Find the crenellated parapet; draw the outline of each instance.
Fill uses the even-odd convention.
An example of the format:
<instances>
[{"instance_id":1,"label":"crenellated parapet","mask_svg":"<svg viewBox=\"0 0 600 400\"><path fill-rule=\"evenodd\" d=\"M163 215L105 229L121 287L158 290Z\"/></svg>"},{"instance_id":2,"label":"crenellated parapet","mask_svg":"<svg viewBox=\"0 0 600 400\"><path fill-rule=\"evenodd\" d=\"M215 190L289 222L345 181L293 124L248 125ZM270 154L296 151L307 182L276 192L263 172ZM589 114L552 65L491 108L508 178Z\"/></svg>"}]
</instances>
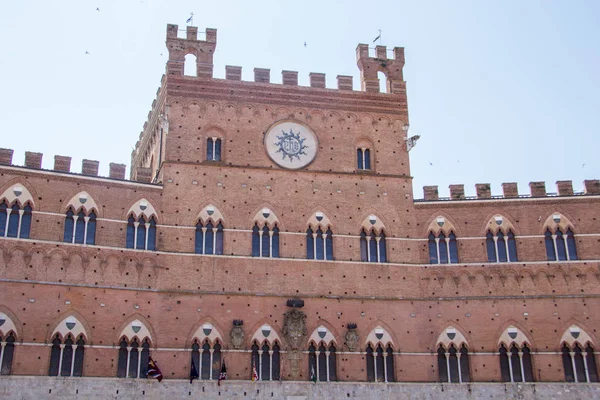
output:
<instances>
[{"instance_id":1,"label":"crenellated parapet","mask_svg":"<svg viewBox=\"0 0 600 400\"><path fill-rule=\"evenodd\" d=\"M217 29L206 28L206 40L198 40L198 27L188 26L186 29L186 38L178 38L178 25L168 24L166 43L169 53L169 60L167 64L167 75L183 75L184 70L185 58L186 54L193 54L196 58L196 71L198 77L211 79L213 76L213 55L216 47L217 37Z\"/></svg>"},{"instance_id":2,"label":"crenellated parapet","mask_svg":"<svg viewBox=\"0 0 600 400\"><path fill-rule=\"evenodd\" d=\"M169 59L166 72L168 76L184 76L185 57L189 54L196 56L196 70L194 76L186 75L187 78L213 79L213 56L217 42L217 29L206 29L206 40L198 40L198 27L186 26L186 37L178 37L178 25L170 24L167 27L167 37L166 42L169 53ZM357 61L361 74L361 92L379 92L379 80L377 76L377 72L383 72L387 78L386 93L405 95L406 90L402 71L404 64L404 48L396 46L393 50L393 58L387 58L387 50L385 46L376 46L375 51L375 57L369 57L369 47L365 44L359 44L357 48ZM267 68L254 68L254 83L271 83L271 71ZM225 73L225 80L234 81L242 81L242 67L227 65ZM292 86L298 86L298 71L283 70L281 85ZM311 88L326 88L326 76L322 73L310 72L309 79ZM337 75L337 89L347 91L353 91L353 76Z\"/></svg>"},{"instance_id":3,"label":"crenellated parapet","mask_svg":"<svg viewBox=\"0 0 600 400\"><path fill-rule=\"evenodd\" d=\"M405 63L404 48L400 47L395 47L393 51L393 58L388 58L386 46L376 46L375 51L375 57L369 57L369 48L367 44L359 44L356 50L357 60L357 64L361 72L361 87L363 91L372 92L379 92L379 83L378 72L383 72L387 79L386 89L387 93L398 94L405 94L406 88L403 76L403 68Z\"/></svg>"},{"instance_id":4,"label":"crenellated parapet","mask_svg":"<svg viewBox=\"0 0 600 400\"><path fill-rule=\"evenodd\" d=\"M54 165L52 171L60 173L78 173L71 171L71 162L72 158L68 156L54 155ZM43 153L31 152L25 152L25 161L23 167L30 169L35 169L42 170L42 163ZM80 174L85 176L94 177L99 177L99 161L95 160L83 159ZM125 180L126 168L126 164L116 163L109 163L109 174L108 178L119 180ZM150 168L141 167L136 169L132 180L145 183L151 182ZM12 158L15 150L8 149L0 148L0 167L5 166L14 166Z\"/></svg>"},{"instance_id":5,"label":"crenellated parapet","mask_svg":"<svg viewBox=\"0 0 600 400\"><path fill-rule=\"evenodd\" d=\"M441 201L464 200L506 199L515 198L536 198L566 196L600 195L600 180L584 180L584 192L574 192L572 182L568 180L556 181L557 192L552 193L546 192L546 183L542 181L529 182L530 193L519 194L517 183L513 182L506 183L502 183L503 195L491 195L491 187L489 183L479 183L475 185L476 192L476 196L465 196L464 184L454 184L449 186L450 192L450 198L439 197L438 186L423 186L424 197L415 201Z\"/></svg>"}]
</instances>

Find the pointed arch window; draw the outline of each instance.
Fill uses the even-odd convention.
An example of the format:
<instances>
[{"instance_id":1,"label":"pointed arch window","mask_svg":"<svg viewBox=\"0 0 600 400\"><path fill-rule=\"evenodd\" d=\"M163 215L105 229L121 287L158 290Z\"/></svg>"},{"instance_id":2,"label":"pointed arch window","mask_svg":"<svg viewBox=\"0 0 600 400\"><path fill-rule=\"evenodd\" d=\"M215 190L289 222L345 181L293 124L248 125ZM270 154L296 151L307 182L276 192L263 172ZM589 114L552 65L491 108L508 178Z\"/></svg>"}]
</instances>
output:
<instances>
[{"instance_id":1,"label":"pointed arch window","mask_svg":"<svg viewBox=\"0 0 600 400\"><path fill-rule=\"evenodd\" d=\"M12 363L14 352L14 346L15 339L14 335L11 331L7 336L4 337L0 336L0 375L10 375L12 371Z\"/></svg>"},{"instance_id":2,"label":"pointed arch window","mask_svg":"<svg viewBox=\"0 0 600 400\"><path fill-rule=\"evenodd\" d=\"M364 228L363 228L360 234L360 239L361 261L366 262L387 262L387 258L386 235L382 229L378 234L373 228L367 233Z\"/></svg>"},{"instance_id":3,"label":"pointed arch window","mask_svg":"<svg viewBox=\"0 0 600 400\"><path fill-rule=\"evenodd\" d=\"M23 207L16 200L10 207L5 200L0 203L0 236L4 237L29 238L30 234L32 214L32 207L28 201Z\"/></svg>"},{"instance_id":4,"label":"pointed arch window","mask_svg":"<svg viewBox=\"0 0 600 400\"><path fill-rule=\"evenodd\" d=\"M83 335L80 335L78 339L75 341L72 335L68 334L62 342L59 333L54 338L52 342L50 361L49 376L78 377L82 376L83 363L84 359L85 341Z\"/></svg>"},{"instance_id":5,"label":"pointed arch window","mask_svg":"<svg viewBox=\"0 0 600 400\"><path fill-rule=\"evenodd\" d=\"M215 137L211 137L207 139L207 161L221 161L221 153L222 139Z\"/></svg>"},{"instance_id":6,"label":"pointed arch window","mask_svg":"<svg viewBox=\"0 0 600 400\"><path fill-rule=\"evenodd\" d=\"M323 227L319 225L314 232L310 225L306 232L306 243L307 259L328 260L333 260L333 234L331 228L327 228L325 232Z\"/></svg>"},{"instance_id":7,"label":"pointed arch window","mask_svg":"<svg viewBox=\"0 0 600 400\"><path fill-rule=\"evenodd\" d=\"M553 231L549 228L546 229L545 236L545 243L547 258L550 261L569 261L578 259L575 239L574 237L574 233L571 228L567 228L566 232L563 232L559 226Z\"/></svg>"},{"instance_id":8,"label":"pointed arch window","mask_svg":"<svg viewBox=\"0 0 600 400\"><path fill-rule=\"evenodd\" d=\"M464 343L458 350L453 342L447 350L442 344L439 345L437 353L438 355L438 369L440 382L457 383L470 382L470 363L468 349Z\"/></svg>"},{"instance_id":9,"label":"pointed arch window","mask_svg":"<svg viewBox=\"0 0 600 400\"><path fill-rule=\"evenodd\" d=\"M266 223L260 227L256 222L252 230L252 256L254 257L279 258L279 229L276 223L271 229Z\"/></svg>"},{"instance_id":10,"label":"pointed arch window","mask_svg":"<svg viewBox=\"0 0 600 400\"><path fill-rule=\"evenodd\" d=\"M156 221L153 215L148 219L143 215L139 216L137 219L131 214L128 219L126 238L126 248L133 248L141 250L156 250Z\"/></svg>"},{"instance_id":11,"label":"pointed arch window","mask_svg":"<svg viewBox=\"0 0 600 400\"><path fill-rule=\"evenodd\" d=\"M208 254L223 255L223 234L224 228L222 222L220 221L215 225L210 220L205 224L201 221L198 222L196 226L195 243L195 254Z\"/></svg>"},{"instance_id":12,"label":"pointed arch window","mask_svg":"<svg viewBox=\"0 0 600 400\"><path fill-rule=\"evenodd\" d=\"M452 230L447 237L444 232L440 232L437 236L431 231L428 237L429 260L431 264L437 264L458 263L458 253L456 236Z\"/></svg>"},{"instance_id":13,"label":"pointed arch window","mask_svg":"<svg viewBox=\"0 0 600 400\"><path fill-rule=\"evenodd\" d=\"M119 344L118 359L117 377L122 378L147 378L149 358L150 358L150 343L148 338L145 338L141 344L140 343L137 337L130 341L124 336Z\"/></svg>"},{"instance_id":14,"label":"pointed arch window","mask_svg":"<svg viewBox=\"0 0 600 400\"><path fill-rule=\"evenodd\" d=\"M371 343L369 343L366 350L366 358L367 380L371 382L384 382L386 383L395 381L394 362L394 351L389 342L385 348L380 342L375 348Z\"/></svg>"},{"instance_id":15,"label":"pointed arch window","mask_svg":"<svg viewBox=\"0 0 600 400\"><path fill-rule=\"evenodd\" d=\"M358 148L357 151L357 169L360 170L370 170L371 168L371 158L370 153L371 153L369 148Z\"/></svg>"},{"instance_id":16,"label":"pointed arch window","mask_svg":"<svg viewBox=\"0 0 600 400\"><path fill-rule=\"evenodd\" d=\"M66 213L64 228L64 242L68 243L89 244L95 244L96 222L96 216L95 212L91 211L86 214L82 208L76 215L70 206Z\"/></svg>"},{"instance_id":17,"label":"pointed arch window","mask_svg":"<svg viewBox=\"0 0 600 400\"><path fill-rule=\"evenodd\" d=\"M488 260L489 263L498 262L514 262L518 261L515 238L514 233L509 229L505 236L503 230L498 230L495 236L489 229L486 235L486 245Z\"/></svg>"},{"instance_id":18,"label":"pointed arch window","mask_svg":"<svg viewBox=\"0 0 600 400\"><path fill-rule=\"evenodd\" d=\"M272 380L280 380L280 347L277 341L273 345L266 341L260 347L258 342L254 341L251 347L251 374L255 369L259 380L267 381Z\"/></svg>"},{"instance_id":19,"label":"pointed arch window","mask_svg":"<svg viewBox=\"0 0 600 400\"><path fill-rule=\"evenodd\" d=\"M308 376L309 380L325 382L333 381L337 381L337 370L336 347L332 341L328 346L326 343L322 342L317 346L312 340L308 349L309 355Z\"/></svg>"},{"instance_id":20,"label":"pointed arch window","mask_svg":"<svg viewBox=\"0 0 600 400\"><path fill-rule=\"evenodd\" d=\"M499 350L501 373L503 382L533 382L533 371L531 357L531 353L529 348L526 343L520 347L513 343L508 350L504 344L502 344Z\"/></svg>"},{"instance_id":21,"label":"pointed arch window","mask_svg":"<svg viewBox=\"0 0 600 400\"><path fill-rule=\"evenodd\" d=\"M575 342L572 346L567 345L565 342L561 350L562 352L563 367L565 375L565 380L568 382L599 382L598 375L597 366L593 347L589 343L583 348L579 343Z\"/></svg>"},{"instance_id":22,"label":"pointed arch window","mask_svg":"<svg viewBox=\"0 0 600 400\"><path fill-rule=\"evenodd\" d=\"M192 362L196 368L200 379L205 380L214 380L218 379L220 371L222 359L221 351L222 347L218 339L215 342L212 346L208 339L206 339L200 344L196 338L192 346Z\"/></svg>"}]
</instances>

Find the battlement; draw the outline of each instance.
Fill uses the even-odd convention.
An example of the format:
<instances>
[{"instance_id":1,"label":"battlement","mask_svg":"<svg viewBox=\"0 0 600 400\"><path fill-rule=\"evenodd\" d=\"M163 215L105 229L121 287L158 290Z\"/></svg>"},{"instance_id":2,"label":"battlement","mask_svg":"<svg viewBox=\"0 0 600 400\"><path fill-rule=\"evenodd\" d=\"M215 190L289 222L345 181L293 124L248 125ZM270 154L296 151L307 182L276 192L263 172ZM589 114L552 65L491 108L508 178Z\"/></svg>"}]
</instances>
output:
<instances>
[{"instance_id":1,"label":"battlement","mask_svg":"<svg viewBox=\"0 0 600 400\"><path fill-rule=\"evenodd\" d=\"M184 71L185 57L188 54L193 54L196 58L196 70L198 78L212 78L213 74L213 55L216 47L217 39L217 29L206 28L206 40L198 40L198 27L188 26L186 29L186 38L178 38L178 25L172 24L167 24L167 30L166 43L169 54L169 60L167 64L167 75L183 75Z\"/></svg>"},{"instance_id":2,"label":"battlement","mask_svg":"<svg viewBox=\"0 0 600 400\"><path fill-rule=\"evenodd\" d=\"M546 192L546 185L544 181L529 182L530 193L526 194L518 194L518 184L513 182L507 183L502 183L503 195L491 195L491 187L489 183L480 183L475 185L476 191L476 196L465 196L464 184L455 184L449 186L450 192L450 197L439 197L438 186L423 186L424 199L415 199L416 202L439 201L466 200L501 199L522 198L537 198L567 196L596 195L600 195L600 180L584 180L584 192L574 192L573 188L572 181L566 180L556 182L557 192L552 193Z\"/></svg>"},{"instance_id":3,"label":"battlement","mask_svg":"<svg viewBox=\"0 0 600 400\"><path fill-rule=\"evenodd\" d=\"M198 40L198 27L186 26L186 38L178 38L178 25L168 24L166 42L169 53L169 60L167 64L167 75L176 76L184 76L185 58L188 54L196 56L196 76L185 75L188 78L213 79L213 56L217 42L217 30L206 28L206 40ZM402 70L405 62L404 57L404 48L396 46L393 50L393 58L387 58L387 49L384 45L375 47L376 57L369 57L369 47L365 44L359 44L357 48L357 63L361 73L361 91L376 93L380 91L378 72L383 72L387 79L386 88L386 93L405 95L406 89ZM271 84L271 70L266 68L254 68L254 82ZM310 72L309 79L311 88L326 88L326 76L322 73ZM329 88L348 91L353 91L353 76L337 75L337 88ZM226 67L225 80L242 81L242 66L228 66ZM282 84L289 86L298 86L298 72L285 70L282 73Z\"/></svg>"},{"instance_id":4,"label":"battlement","mask_svg":"<svg viewBox=\"0 0 600 400\"><path fill-rule=\"evenodd\" d=\"M63 173L72 173L77 174L77 172L71 172L71 162L72 158L67 156L54 155L54 165L52 171ZM98 177L99 167L99 161L93 160L83 159L82 162L81 172L78 174L91 177ZM24 167L32 169L42 169L42 163L43 153L31 152L25 152L25 158ZM109 174L108 178L119 180L125 180L126 165L118 163L109 163ZM14 150L8 149L0 148L0 167L3 165L12 166ZM151 183L151 178L148 168L137 168L133 181L145 183Z\"/></svg>"},{"instance_id":5,"label":"battlement","mask_svg":"<svg viewBox=\"0 0 600 400\"><path fill-rule=\"evenodd\" d=\"M361 72L361 87L363 91L372 92L379 92L379 83L378 72L383 72L387 79L386 88L387 93L400 94L405 94L406 90L406 86L403 77L403 68L405 63L404 48L396 46L393 50L393 58L387 58L387 46L376 46L375 51L375 57L369 57L369 48L367 44L359 44L356 50L357 64Z\"/></svg>"}]
</instances>

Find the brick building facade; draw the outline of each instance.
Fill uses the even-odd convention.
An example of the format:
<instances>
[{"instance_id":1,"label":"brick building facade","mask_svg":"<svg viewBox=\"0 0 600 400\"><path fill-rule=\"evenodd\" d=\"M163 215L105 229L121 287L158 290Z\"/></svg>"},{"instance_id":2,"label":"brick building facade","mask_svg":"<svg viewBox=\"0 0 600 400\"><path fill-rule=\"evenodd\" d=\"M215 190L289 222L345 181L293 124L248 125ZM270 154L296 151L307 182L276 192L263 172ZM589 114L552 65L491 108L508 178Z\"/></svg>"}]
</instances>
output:
<instances>
[{"instance_id":1,"label":"brick building facade","mask_svg":"<svg viewBox=\"0 0 600 400\"><path fill-rule=\"evenodd\" d=\"M167 25L169 61L147 121L132 154L130 181L125 179L125 165L110 164L110 177L98 177L98 162L84 159L81 173L71 173L70 157L56 156L54 170L42 170L40 153L26 153L25 166L12 166L12 150L0 149L0 333L2 374L102 377L144 377L149 355L158 362L166 378L188 378L192 359L202 380L216 379L224 359L230 380L250 380L253 366L260 380L264 380L370 381L405 382L598 381L597 364L600 294L600 229L600 181L585 181L585 193L574 193L571 182L557 181L557 193L547 193L544 181L530 183L530 194L519 194L515 183L503 183L504 196L492 196L489 184L476 184L477 198L465 198L463 185L450 186L451 198L441 199L435 186L424 187L424 199L414 199L407 144L408 119L403 48L394 48L391 59L382 45L370 56L367 44L356 48L362 91L352 91L352 76L337 76L338 89L325 88L325 74L310 73L310 87L299 87L297 72L282 71L282 84L270 84L270 70L255 68L255 82L241 81L241 67L226 66L226 79L214 79L212 58L217 42L217 30L207 29L205 40L198 40L196 27L187 27L187 38L178 38L176 25ZM195 76L184 76L184 59L191 54L196 60ZM379 93L378 71L387 77L387 93Z\"/></svg>"}]
</instances>

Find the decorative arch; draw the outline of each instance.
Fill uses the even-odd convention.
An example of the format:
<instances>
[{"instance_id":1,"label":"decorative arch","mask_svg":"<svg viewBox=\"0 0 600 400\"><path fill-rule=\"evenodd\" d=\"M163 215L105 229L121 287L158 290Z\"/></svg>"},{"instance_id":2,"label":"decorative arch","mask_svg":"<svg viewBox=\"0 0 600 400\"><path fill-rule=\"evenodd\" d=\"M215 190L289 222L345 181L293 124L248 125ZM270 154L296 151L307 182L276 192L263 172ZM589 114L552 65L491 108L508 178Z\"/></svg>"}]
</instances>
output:
<instances>
[{"instance_id":1,"label":"decorative arch","mask_svg":"<svg viewBox=\"0 0 600 400\"><path fill-rule=\"evenodd\" d=\"M222 334L223 330L219 326L212 318L206 317L197 322L192 329L188 338L187 344L191 346L196 339L198 343L204 343L207 339L211 347L213 347L217 340L222 344L224 343L223 336Z\"/></svg>"},{"instance_id":2,"label":"decorative arch","mask_svg":"<svg viewBox=\"0 0 600 400\"><path fill-rule=\"evenodd\" d=\"M511 230L514 234L518 234L516 227L515 222L512 218L504 213L496 213L488 217L488 222L486 223L482 232L485 235L489 231L495 234L499 231L506 233Z\"/></svg>"},{"instance_id":3,"label":"decorative arch","mask_svg":"<svg viewBox=\"0 0 600 400\"><path fill-rule=\"evenodd\" d=\"M390 343L393 347L393 341L391 337L387 331L381 326L377 326L368 334L365 342L365 346L371 344L375 346L379 344L386 347Z\"/></svg>"},{"instance_id":4,"label":"decorative arch","mask_svg":"<svg viewBox=\"0 0 600 400\"><path fill-rule=\"evenodd\" d=\"M443 233L447 235L451 232L457 234L456 223L452 217L443 212L441 212L435 216L430 217L427 224L426 223L427 228L425 234L433 233L437 236L439 233Z\"/></svg>"},{"instance_id":5,"label":"decorative arch","mask_svg":"<svg viewBox=\"0 0 600 400\"><path fill-rule=\"evenodd\" d=\"M141 342L146 338L156 347L157 345L155 333L149 321L140 314L136 313L125 320L118 329L119 334L116 338L116 342L120 342L123 337L127 337L128 342L136 338Z\"/></svg>"},{"instance_id":6,"label":"decorative arch","mask_svg":"<svg viewBox=\"0 0 600 400\"><path fill-rule=\"evenodd\" d=\"M572 324L565 330L560 340L560 345L567 344L570 348L578 344L582 347L584 347L590 344L595 347L594 341L591 337L585 330L581 328L579 324Z\"/></svg>"},{"instance_id":7,"label":"decorative arch","mask_svg":"<svg viewBox=\"0 0 600 400\"><path fill-rule=\"evenodd\" d=\"M554 232L558 227L564 232L570 228L575 232L576 231L575 226L571 221L564 213L556 211L550 214L546 219L542 227L542 233L549 229Z\"/></svg>"},{"instance_id":8,"label":"decorative arch","mask_svg":"<svg viewBox=\"0 0 600 400\"><path fill-rule=\"evenodd\" d=\"M18 338L22 338L22 329L20 321L18 320L10 310L3 306L0 306L0 337L8 336L11 332Z\"/></svg>"},{"instance_id":9,"label":"decorative arch","mask_svg":"<svg viewBox=\"0 0 600 400\"><path fill-rule=\"evenodd\" d=\"M158 219L158 215L154 207L150 201L145 198L142 198L133 204L129 209L126 214L126 216L133 215L136 219L143 215L147 219L153 218Z\"/></svg>"},{"instance_id":10,"label":"decorative arch","mask_svg":"<svg viewBox=\"0 0 600 400\"><path fill-rule=\"evenodd\" d=\"M255 331L253 335L250 340L251 345L255 341L259 344L267 343L271 346L276 343L283 344L280 336L276 330L271 324L267 323L262 323Z\"/></svg>"},{"instance_id":11,"label":"decorative arch","mask_svg":"<svg viewBox=\"0 0 600 400\"><path fill-rule=\"evenodd\" d=\"M205 224L210 221L215 224L219 223L224 221L224 217L221 212L214 204L210 203L201 210L196 219L193 223L201 222Z\"/></svg>"},{"instance_id":12,"label":"decorative arch","mask_svg":"<svg viewBox=\"0 0 600 400\"><path fill-rule=\"evenodd\" d=\"M383 221L380 217L373 213L372 213L363 218L360 228L368 232L372 230L377 234L380 234L381 232L386 230L386 226L384 225Z\"/></svg>"},{"instance_id":13,"label":"decorative arch","mask_svg":"<svg viewBox=\"0 0 600 400\"><path fill-rule=\"evenodd\" d=\"M16 203L21 207L28 203L33 207L35 207L34 197L32 195L30 191L25 184L19 182L12 185L4 191L0 197L0 203L5 200L8 206L10 206Z\"/></svg>"},{"instance_id":14,"label":"decorative arch","mask_svg":"<svg viewBox=\"0 0 600 400\"><path fill-rule=\"evenodd\" d=\"M96 203L91 195L86 191L81 191L76 194L67 202L65 204L63 208L65 212L70 208L72 208L76 214L81 208L86 213L94 211L97 215L99 213L99 209Z\"/></svg>"},{"instance_id":15,"label":"decorative arch","mask_svg":"<svg viewBox=\"0 0 600 400\"><path fill-rule=\"evenodd\" d=\"M67 316L62 318L59 323L56 324L50 336L50 339L56 337L57 333L62 341L70 334L74 339L79 338L82 334L85 341L88 342L91 340L89 334L90 330L88 325L79 313L72 311L67 314Z\"/></svg>"},{"instance_id":16,"label":"decorative arch","mask_svg":"<svg viewBox=\"0 0 600 400\"><path fill-rule=\"evenodd\" d=\"M322 342L326 345L335 344L337 347L338 343L335 336L328 327L321 323L312 333L309 337L308 342L317 345Z\"/></svg>"},{"instance_id":17,"label":"decorative arch","mask_svg":"<svg viewBox=\"0 0 600 400\"><path fill-rule=\"evenodd\" d=\"M282 229L281 223L277 216L277 214L270 205L267 204L262 207L258 208L252 220L252 225L257 224L262 225L266 224L270 227L272 227L276 224Z\"/></svg>"},{"instance_id":18,"label":"decorative arch","mask_svg":"<svg viewBox=\"0 0 600 400\"><path fill-rule=\"evenodd\" d=\"M322 208L318 208L318 209L314 211L308 219L306 225L308 227L315 227L320 226L324 228L328 228L328 227L333 229L333 225L332 221L328 218L327 213L322 211Z\"/></svg>"},{"instance_id":19,"label":"decorative arch","mask_svg":"<svg viewBox=\"0 0 600 400\"><path fill-rule=\"evenodd\" d=\"M511 324L507 327L503 331L498 340L498 346L504 344L506 348L510 348L512 344L516 345L520 348L526 345L531 348L531 342L527 336L523 332L523 331L514 325Z\"/></svg>"},{"instance_id":20,"label":"decorative arch","mask_svg":"<svg viewBox=\"0 0 600 400\"><path fill-rule=\"evenodd\" d=\"M459 349L463 344L468 347L468 342L461 330L452 325L450 325L442 331L438 338L436 342L436 347L441 345L446 349L453 345Z\"/></svg>"}]
</instances>

